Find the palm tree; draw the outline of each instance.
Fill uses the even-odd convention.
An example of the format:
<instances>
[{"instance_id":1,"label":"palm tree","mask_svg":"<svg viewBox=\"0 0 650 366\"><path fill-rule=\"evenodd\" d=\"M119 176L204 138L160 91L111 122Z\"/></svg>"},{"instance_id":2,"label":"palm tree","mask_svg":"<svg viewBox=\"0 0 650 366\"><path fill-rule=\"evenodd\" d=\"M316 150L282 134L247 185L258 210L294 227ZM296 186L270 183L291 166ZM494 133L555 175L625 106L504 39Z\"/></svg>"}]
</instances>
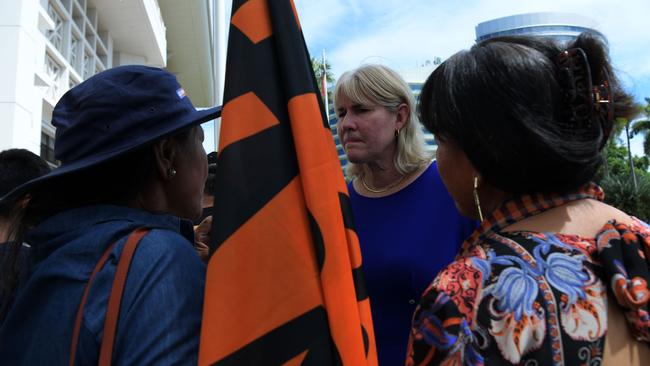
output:
<instances>
[{"instance_id":1,"label":"palm tree","mask_svg":"<svg viewBox=\"0 0 650 366\"><path fill-rule=\"evenodd\" d=\"M631 135L633 136L639 133L644 133L644 142L643 146L645 155L650 155L650 98L645 98L646 104L642 112L645 116L645 118L635 121L631 128Z\"/></svg>"},{"instance_id":2,"label":"palm tree","mask_svg":"<svg viewBox=\"0 0 650 366\"><path fill-rule=\"evenodd\" d=\"M316 84L318 84L318 90L323 93L322 89L323 71L325 72L325 78L330 86L334 81L334 75L332 72L332 66L329 62L325 62L325 67L323 67L323 61L313 57L311 57L311 67L314 71L314 75L316 78ZM327 96L331 96L329 91Z\"/></svg>"},{"instance_id":3,"label":"palm tree","mask_svg":"<svg viewBox=\"0 0 650 366\"><path fill-rule=\"evenodd\" d=\"M326 95L324 94L323 87L323 77L325 75L326 85L331 85L335 82L334 76L331 70L331 66L329 62L323 58L322 61L316 58L310 57L312 67L319 91L324 98L323 102L328 104L325 107L325 113L329 121L329 118L333 102L331 89L327 86L324 87L330 90L325 90Z\"/></svg>"},{"instance_id":4,"label":"palm tree","mask_svg":"<svg viewBox=\"0 0 650 366\"><path fill-rule=\"evenodd\" d=\"M326 60L324 68L323 66L323 61L317 58L311 57L311 62L313 71L320 90L321 86L320 82L323 76L323 72L325 72L326 79L328 83L333 83L335 80L334 76L331 70L331 65Z\"/></svg>"}]
</instances>

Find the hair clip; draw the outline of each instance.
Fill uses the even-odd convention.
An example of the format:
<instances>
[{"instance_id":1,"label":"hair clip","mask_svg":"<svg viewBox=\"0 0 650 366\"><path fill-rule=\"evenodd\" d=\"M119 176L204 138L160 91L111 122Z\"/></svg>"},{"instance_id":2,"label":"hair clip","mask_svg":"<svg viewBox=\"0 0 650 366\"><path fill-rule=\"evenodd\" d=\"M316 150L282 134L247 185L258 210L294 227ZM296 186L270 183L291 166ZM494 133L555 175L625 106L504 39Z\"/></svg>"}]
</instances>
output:
<instances>
[{"instance_id":1,"label":"hair clip","mask_svg":"<svg viewBox=\"0 0 650 366\"><path fill-rule=\"evenodd\" d=\"M609 84L606 80L604 83L598 86L593 87L593 91L592 92L594 104L597 110L600 108L600 104L610 104L610 96L611 92L610 91Z\"/></svg>"},{"instance_id":2,"label":"hair clip","mask_svg":"<svg viewBox=\"0 0 650 366\"><path fill-rule=\"evenodd\" d=\"M613 113L614 110L613 105L613 100L609 81L606 79L601 85L593 87L592 91L594 108L598 119L603 129L603 140L600 147L604 147L608 139L611 132L614 118Z\"/></svg>"},{"instance_id":3,"label":"hair clip","mask_svg":"<svg viewBox=\"0 0 650 366\"><path fill-rule=\"evenodd\" d=\"M590 124L593 107L592 85L590 69L585 52L579 48L573 48L561 52L556 58L556 64L559 70L558 76L558 80L563 91L564 106L563 111L563 119L574 125Z\"/></svg>"}]
</instances>

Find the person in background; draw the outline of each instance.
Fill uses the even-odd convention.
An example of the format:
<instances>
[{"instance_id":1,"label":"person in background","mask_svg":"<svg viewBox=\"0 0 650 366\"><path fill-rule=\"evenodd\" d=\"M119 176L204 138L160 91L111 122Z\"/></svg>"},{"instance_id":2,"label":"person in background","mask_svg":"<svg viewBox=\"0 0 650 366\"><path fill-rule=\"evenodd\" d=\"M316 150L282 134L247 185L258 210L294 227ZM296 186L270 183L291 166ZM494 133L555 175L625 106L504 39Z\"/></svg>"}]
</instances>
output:
<instances>
[{"instance_id":1,"label":"person in background","mask_svg":"<svg viewBox=\"0 0 650 366\"><path fill-rule=\"evenodd\" d=\"M5 195L15 188L28 181L48 173L51 169L44 160L30 151L23 149L9 149L4 151L0 152L0 197ZM11 245L16 233L11 232L12 217L16 212L21 210L28 202L28 198L24 198L13 205L3 208L0 212L0 271L11 265L19 268L21 273L26 273L30 265L29 260L30 245L26 243L21 243L21 245ZM24 274L17 277L16 282L19 283L24 280ZM0 292L0 305L3 301L4 294Z\"/></svg>"},{"instance_id":2,"label":"person in background","mask_svg":"<svg viewBox=\"0 0 650 366\"><path fill-rule=\"evenodd\" d=\"M0 278L4 301L0 318L0 359L5 364L43 365L98 364L99 359L114 365L193 365L197 363L205 277L205 267L193 247L194 239L191 221L201 215L203 190L208 171L201 124L220 115L221 107L197 111L173 74L159 68L129 65L100 72L65 93L54 108L52 122L56 128L55 155L62 165L48 174L25 183L0 199L0 205L10 205L28 195L29 201L21 212L13 217L12 228L17 234L14 243L29 242L33 269L19 286L15 283L16 273L9 271ZM121 280L124 284L116 310L107 305L114 300L112 287ZM132 258L124 276L116 273L131 252Z\"/></svg>"},{"instance_id":3,"label":"person in background","mask_svg":"<svg viewBox=\"0 0 650 366\"><path fill-rule=\"evenodd\" d=\"M403 362L408 338L408 327L419 296L439 270L452 260L462 242L475 226L475 222L461 217L440 179L436 164L426 150L421 126L415 114L415 102L411 90L401 77L391 69L380 65L366 65L342 75L337 83L334 94L336 112L338 117L337 131L348 159L347 175L352 179L348 186L353 214L362 253L367 289L370 300L380 365L395 365Z\"/></svg>"},{"instance_id":4,"label":"person in background","mask_svg":"<svg viewBox=\"0 0 650 366\"><path fill-rule=\"evenodd\" d=\"M203 212L200 218L194 222L195 238L195 248L202 260L202 261L207 263L209 257L210 235L212 224L212 215L214 204L214 194L217 165L218 152L212 152L207 155L208 163L208 176L205 183L202 204Z\"/></svg>"},{"instance_id":5,"label":"person in background","mask_svg":"<svg viewBox=\"0 0 650 366\"><path fill-rule=\"evenodd\" d=\"M15 188L28 181L43 175L49 173L50 169L47 163L37 155L25 149L9 149L0 152L0 197L5 195ZM11 207L8 212L0 212L0 243L4 243L11 240L8 230L10 222ZM21 202L18 205L27 203Z\"/></svg>"},{"instance_id":6,"label":"person in background","mask_svg":"<svg viewBox=\"0 0 650 366\"><path fill-rule=\"evenodd\" d=\"M440 65L425 82L421 96L421 120L438 139L437 158L441 177L463 215L483 220L480 226L465 243L457 259L440 272L421 300L413 319L406 365L464 364L469 365L641 365L650 359L649 283L650 226L603 202L603 190L591 181L602 163L602 153L616 118L632 119L637 111L630 96L622 90L608 59L606 46L594 35L584 34L566 45L547 39L504 37L480 41L469 50L459 52Z\"/></svg>"}]
</instances>

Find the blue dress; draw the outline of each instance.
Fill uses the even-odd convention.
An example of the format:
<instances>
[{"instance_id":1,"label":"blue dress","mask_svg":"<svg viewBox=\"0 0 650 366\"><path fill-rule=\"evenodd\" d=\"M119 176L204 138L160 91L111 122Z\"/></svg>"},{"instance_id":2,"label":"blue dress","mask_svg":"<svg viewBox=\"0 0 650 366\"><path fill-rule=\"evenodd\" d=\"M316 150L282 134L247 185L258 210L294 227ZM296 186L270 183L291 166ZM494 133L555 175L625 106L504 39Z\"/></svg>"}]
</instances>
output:
<instances>
[{"instance_id":1,"label":"blue dress","mask_svg":"<svg viewBox=\"0 0 650 366\"><path fill-rule=\"evenodd\" d=\"M370 299L380 366L404 365L412 316L420 297L440 270L453 260L465 238L470 235L477 223L461 216L441 180L434 161L414 182L398 192L382 198L370 198L359 195L350 182L349 189L352 209L363 258L363 265L367 288Z\"/></svg>"}]
</instances>

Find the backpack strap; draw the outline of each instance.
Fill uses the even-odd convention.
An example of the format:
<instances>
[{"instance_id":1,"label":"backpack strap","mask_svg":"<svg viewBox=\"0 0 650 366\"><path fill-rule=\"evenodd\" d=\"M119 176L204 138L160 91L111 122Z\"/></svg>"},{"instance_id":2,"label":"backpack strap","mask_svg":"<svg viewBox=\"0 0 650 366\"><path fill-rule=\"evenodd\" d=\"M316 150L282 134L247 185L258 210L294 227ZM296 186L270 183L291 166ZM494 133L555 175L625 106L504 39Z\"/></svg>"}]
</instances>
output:
<instances>
[{"instance_id":1,"label":"backpack strap","mask_svg":"<svg viewBox=\"0 0 650 366\"><path fill-rule=\"evenodd\" d=\"M130 265L137 246L143 237L148 233L150 229L144 228L138 228L131 233L127 239L119 259L108 302L103 332L99 358L99 365L104 366L111 366L112 353L119 316L120 306L125 283ZM105 251L93 270L84 290L77 312L74 326L70 351L69 366L73 366L75 362L81 324L84 310L90 288L96 275L104 265L117 242L117 240Z\"/></svg>"}]
</instances>

